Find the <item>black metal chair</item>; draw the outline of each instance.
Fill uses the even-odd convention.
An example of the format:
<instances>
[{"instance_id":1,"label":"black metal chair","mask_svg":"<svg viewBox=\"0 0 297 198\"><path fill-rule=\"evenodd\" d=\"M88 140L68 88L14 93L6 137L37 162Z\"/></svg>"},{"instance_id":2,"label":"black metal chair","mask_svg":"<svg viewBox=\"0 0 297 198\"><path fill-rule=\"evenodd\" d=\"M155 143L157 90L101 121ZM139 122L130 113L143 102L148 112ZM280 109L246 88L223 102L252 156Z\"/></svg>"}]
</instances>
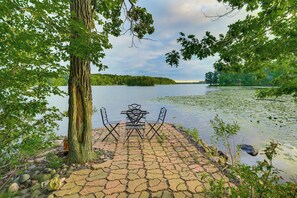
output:
<instances>
[{"instance_id":1,"label":"black metal chair","mask_svg":"<svg viewBox=\"0 0 297 198\"><path fill-rule=\"evenodd\" d=\"M130 110L135 109L141 109L141 105L134 103L129 105L128 106L129 111Z\"/></svg>"},{"instance_id":2,"label":"black metal chair","mask_svg":"<svg viewBox=\"0 0 297 198\"><path fill-rule=\"evenodd\" d=\"M139 135L142 140L144 136L141 132L142 129L144 134L145 129L145 125L146 113L148 112L137 109L132 109L127 112L127 121L125 126L126 130L127 137L126 140L128 140L131 135L133 131L136 131Z\"/></svg>"},{"instance_id":3,"label":"black metal chair","mask_svg":"<svg viewBox=\"0 0 297 198\"><path fill-rule=\"evenodd\" d=\"M126 112L131 112L131 110L137 109L141 109L141 105L134 103L129 105L128 106L128 111ZM129 122L132 117L129 118L127 115L126 120L126 122Z\"/></svg>"},{"instance_id":4,"label":"black metal chair","mask_svg":"<svg viewBox=\"0 0 297 198\"><path fill-rule=\"evenodd\" d=\"M117 140L118 140L114 134L113 133L113 132L117 134L119 136L120 136L118 132L117 133L116 128L120 123L120 121L109 122L107 115L106 109L103 106L100 110L103 124L107 130L108 132L108 134L104 137L102 141L103 141L110 135L111 135Z\"/></svg>"},{"instance_id":5,"label":"black metal chair","mask_svg":"<svg viewBox=\"0 0 297 198\"><path fill-rule=\"evenodd\" d=\"M163 126L165 119L167 111L168 110L164 107L163 106L160 110L160 111L157 121L153 122L147 122L150 127L150 130L145 134L147 135L152 131L153 131L153 135L148 139L151 140L156 134L162 139L161 135L158 133L159 129Z\"/></svg>"}]
</instances>

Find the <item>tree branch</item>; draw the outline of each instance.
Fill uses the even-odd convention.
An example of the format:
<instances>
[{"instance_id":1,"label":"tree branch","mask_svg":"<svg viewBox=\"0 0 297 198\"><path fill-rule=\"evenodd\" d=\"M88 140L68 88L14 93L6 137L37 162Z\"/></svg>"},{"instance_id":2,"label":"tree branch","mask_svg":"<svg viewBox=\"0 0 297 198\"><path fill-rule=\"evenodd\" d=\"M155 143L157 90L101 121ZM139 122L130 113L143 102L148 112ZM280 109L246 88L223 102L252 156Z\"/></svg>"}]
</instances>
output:
<instances>
[{"instance_id":1,"label":"tree branch","mask_svg":"<svg viewBox=\"0 0 297 198\"><path fill-rule=\"evenodd\" d=\"M216 21L220 19L221 18L226 16L231 17L235 16L239 11L237 9L233 8L231 10L226 12L227 13L222 14L212 15L208 15L201 9L202 14L206 17L211 19L212 21ZM233 15L231 16L229 15L234 12L236 9L237 11L238 12Z\"/></svg>"}]
</instances>

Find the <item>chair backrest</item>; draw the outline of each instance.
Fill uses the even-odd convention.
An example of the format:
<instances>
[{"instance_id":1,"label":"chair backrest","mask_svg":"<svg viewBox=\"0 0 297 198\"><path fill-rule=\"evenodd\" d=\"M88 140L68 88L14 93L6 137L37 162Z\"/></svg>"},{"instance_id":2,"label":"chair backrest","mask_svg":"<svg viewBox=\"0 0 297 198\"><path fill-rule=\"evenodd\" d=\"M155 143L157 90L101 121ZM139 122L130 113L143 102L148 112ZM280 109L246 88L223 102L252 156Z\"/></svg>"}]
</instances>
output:
<instances>
[{"instance_id":1,"label":"chair backrest","mask_svg":"<svg viewBox=\"0 0 297 198\"><path fill-rule=\"evenodd\" d=\"M163 106L160 110L159 116L157 122L161 122L163 124L164 123L167 111L168 110L164 107Z\"/></svg>"},{"instance_id":2,"label":"chair backrest","mask_svg":"<svg viewBox=\"0 0 297 198\"><path fill-rule=\"evenodd\" d=\"M109 123L107 115L106 108L102 107L100 110L101 115L103 124L105 125Z\"/></svg>"},{"instance_id":3,"label":"chair backrest","mask_svg":"<svg viewBox=\"0 0 297 198\"><path fill-rule=\"evenodd\" d=\"M141 105L134 103L129 105L128 106L129 111L130 110L135 109L141 109Z\"/></svg>"},{"instance_id":4,"label":"chair backrest","mask_svg":"<svg viewBox=\"0 0 297 198\"><path fill-rule=\"evenodd\" d=\"M145 119L145 114L141 113L142 111L139 109L133 109L128 111L130 112L127 114L128 118L131 122L137 123L143 121L141 120Z\"/></svg>"}]
</instances>

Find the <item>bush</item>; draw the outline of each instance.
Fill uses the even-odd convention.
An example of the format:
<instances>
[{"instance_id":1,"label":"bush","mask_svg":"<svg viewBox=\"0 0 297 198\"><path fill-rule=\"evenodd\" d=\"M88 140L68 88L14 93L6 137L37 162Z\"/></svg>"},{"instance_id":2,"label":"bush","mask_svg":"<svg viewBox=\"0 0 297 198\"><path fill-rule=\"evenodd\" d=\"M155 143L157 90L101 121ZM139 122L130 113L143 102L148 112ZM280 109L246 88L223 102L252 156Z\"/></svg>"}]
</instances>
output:
<instances>
[{"instance_id":1,"label":"bush","mask_svg":"<svg viewBox=\"0 0 297 198\"><path fill-rule=\"evenodd\" d=\"M60 157L59 157L54 153L49 153L46 155L47 167L49 168L56 169L61 167L64 161L64 159Z\"/></svg>"},{"instance_id":2,"label":"bush","mask_svg":"<svg viewBox=\"0 0 297 198\"><path fill-rule=\"evenodd\" d=\"M229 176L232 178L236 178L239 182L237 187L226 187L226 182L222 180L210 182L210 189L205 189L206 197L221 197L217 195L224 195L228 197L271 197L297 197L297 183L292 181L288 182L284 182L280 175L280 171L275 168L272 163L273 159L276 155L276 150L279 143L270 142L264 151L267 159L265 159L254 166L250 166L242 164L237 165L232 167Z\"/></svg>"},{"instance_id":3,"label":"bush","mask_svg":"<svg viewBox=\"0 0 297 198\"><path fill-rule=\"evenodd\" d=\"M234 134L235 136L238 132L240 128L237 123L230 124L226 124L222 119L220 119L217 114L214 119L210 121L212 126L214 130L214 134L213 139L217 145L220 142L222 142L223 146L227 149L227 153L230 157L232 165L236 165L239 161L239 150L235 144L234 139Z\"/></svg>"}]
</instances>

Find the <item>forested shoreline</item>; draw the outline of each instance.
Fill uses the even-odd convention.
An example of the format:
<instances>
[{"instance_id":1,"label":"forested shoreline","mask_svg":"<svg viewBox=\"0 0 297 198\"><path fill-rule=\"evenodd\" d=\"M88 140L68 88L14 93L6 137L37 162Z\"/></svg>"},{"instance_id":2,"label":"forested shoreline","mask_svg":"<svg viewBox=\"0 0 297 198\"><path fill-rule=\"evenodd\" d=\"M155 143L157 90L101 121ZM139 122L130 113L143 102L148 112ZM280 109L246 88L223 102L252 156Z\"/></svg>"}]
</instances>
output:
<instances>
[{"instance_id":1,"label":"forested shoreline","mask_svg":"<svg viewBox=\"0 0 297 198\"><path fill-rule=\"evenodd\" d=\"M271 72L268 74L262 75L254 73L241 73L229 72L231 73L224 72L220 72L216 71L214 72L207 72L205 75L205 81L206 83L211 85L226 86L276 86L278 85L275 79L279 76L280 76L280 74L275 72Z\"/></svg>"},{"instance_id":2,"label":"forested shoreline","mask_svg":"<svg viewBox=\"0 0 297 198\"><path fill-rule=\"evenodd\" d=\"M171 84L175 84L177 83L173 80L168 78L161 77L141 76L122 75L102 74L91 74L91 85L117 85L138 86L149 86L160 85ZM51 84L55 86L67 86L68 78L68 76L62 76L64 77L57 78L53 78L49 79Z\"/></svg>"}]
</instances>

